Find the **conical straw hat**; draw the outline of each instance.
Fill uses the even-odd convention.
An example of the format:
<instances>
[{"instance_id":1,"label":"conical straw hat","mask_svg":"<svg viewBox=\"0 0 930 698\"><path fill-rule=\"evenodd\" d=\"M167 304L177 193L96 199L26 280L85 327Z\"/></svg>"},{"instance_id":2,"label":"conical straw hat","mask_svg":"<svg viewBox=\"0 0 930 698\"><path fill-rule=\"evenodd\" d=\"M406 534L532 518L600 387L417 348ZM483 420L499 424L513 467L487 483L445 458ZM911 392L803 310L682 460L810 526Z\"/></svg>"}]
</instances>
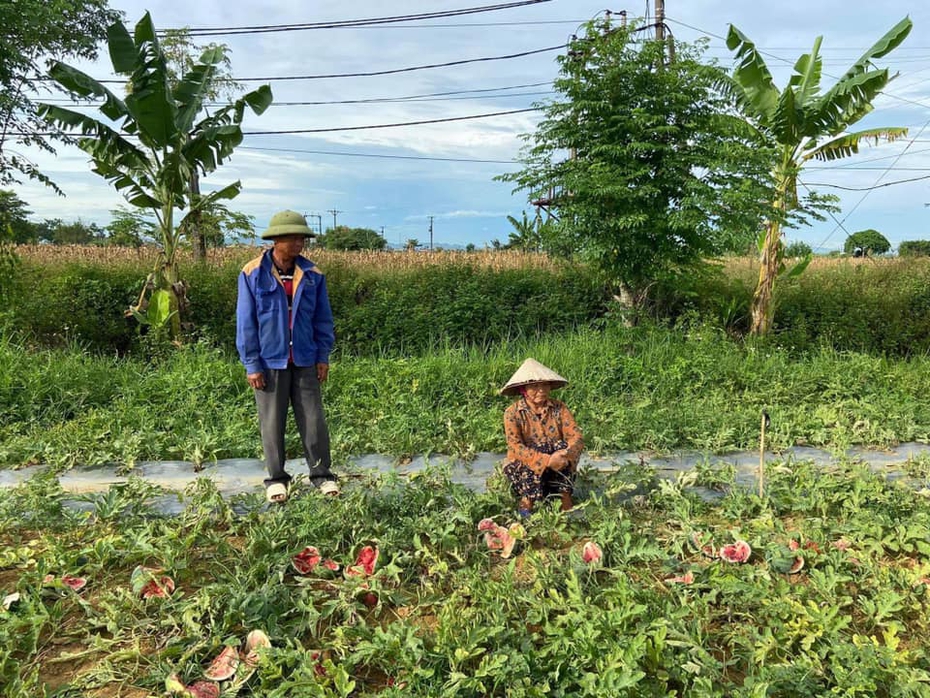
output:
<instances>
[{"instance_id":1,"label":"conical straw hat","mask_svg":"<svg viewBox=\"0 0 930 698\"><path fill-rule=\"evenodd\" d=\"M519 388L531 384L544 382L552 384L553 388L559 388L567 385L568 381L557 373L532 358L527 358L500 391L501 395L515 395L519 393Z\"/></svg>"}]
</instances>

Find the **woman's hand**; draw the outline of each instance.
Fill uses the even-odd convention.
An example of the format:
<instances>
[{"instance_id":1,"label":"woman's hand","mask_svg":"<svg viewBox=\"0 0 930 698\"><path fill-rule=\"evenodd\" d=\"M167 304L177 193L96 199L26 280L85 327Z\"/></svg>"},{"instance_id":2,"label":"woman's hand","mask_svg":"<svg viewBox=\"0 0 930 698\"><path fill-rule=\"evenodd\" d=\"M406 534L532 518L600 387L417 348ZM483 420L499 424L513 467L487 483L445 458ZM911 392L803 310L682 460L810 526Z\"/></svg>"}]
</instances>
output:
<instances>
[{"instance_id":1,"label":"woman's hand","mask_svg":"<svg viewBox=\"0 0 930 698\"><path fill-rule=\"evenodd\" d=\"M553 470L560 471L569 465L567 450L560 450L551 454L548 467Z\"/></svg>"}]
</instances>

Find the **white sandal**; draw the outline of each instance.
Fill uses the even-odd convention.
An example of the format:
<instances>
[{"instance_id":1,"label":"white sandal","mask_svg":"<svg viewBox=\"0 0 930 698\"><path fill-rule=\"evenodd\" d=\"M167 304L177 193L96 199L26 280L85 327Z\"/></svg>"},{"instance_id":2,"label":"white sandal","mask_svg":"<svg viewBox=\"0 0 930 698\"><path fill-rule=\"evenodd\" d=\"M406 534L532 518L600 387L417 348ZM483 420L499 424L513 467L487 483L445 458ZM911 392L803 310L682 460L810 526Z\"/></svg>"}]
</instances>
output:
<instances>
[{"instance_id":1,"label":"white sandal","mask_svg":"<svg viewBox=\"0 0 930 698\"><path fill-rule=\"evenodd\" d=\"M286 502L288 497L288 491L286 486L282 483L272 483L266 487L266 498L269 503L282 504Z\"/></svg>"},{"instance_id":2,"label":"white sandal","mask_svg":"<svg viewBox=\"0 0 930 698\"><path fill-rule=\"evenodd\" d=\"M322 494L329 496L338 496L340 493L340 489L336 481L332 480L326 480L320 484L319 489Z\"/></svg>"}]
</instances>

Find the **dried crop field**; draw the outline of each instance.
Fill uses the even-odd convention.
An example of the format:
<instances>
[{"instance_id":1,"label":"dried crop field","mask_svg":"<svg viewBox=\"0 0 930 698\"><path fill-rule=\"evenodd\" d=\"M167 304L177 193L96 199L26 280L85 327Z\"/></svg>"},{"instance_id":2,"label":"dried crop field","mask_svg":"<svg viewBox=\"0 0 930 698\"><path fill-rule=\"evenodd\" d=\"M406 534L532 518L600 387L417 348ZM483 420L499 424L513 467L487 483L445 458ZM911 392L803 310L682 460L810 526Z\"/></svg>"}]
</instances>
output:
<instances>
[{"instance_id":1,"label":"dried crop field","mask_svg":"<svg viewBox=\"0 0 930 698\"><path fill-rule=\"evenodd\" d=\"M303 253L324 269L333 266L371 270L396 271L467 264L480 268L493 270L538 269L553 270L563 265L557 260L550 259L546 254L506 250L483 250L472 252L449 250L425 251L337 251L311 248ZM41 264L96 263L111 265L146 266L153 263L160 250L154 246L135 248L108 246L59 245L21 245L14 248L16 252L22 258ZM217 265L240 264L257 255L263 247L258 246L238 245L208 250L207 263ZM181 264L193 264L192 253L188 250L181 255Z\"/></svg>"}]
</instances>

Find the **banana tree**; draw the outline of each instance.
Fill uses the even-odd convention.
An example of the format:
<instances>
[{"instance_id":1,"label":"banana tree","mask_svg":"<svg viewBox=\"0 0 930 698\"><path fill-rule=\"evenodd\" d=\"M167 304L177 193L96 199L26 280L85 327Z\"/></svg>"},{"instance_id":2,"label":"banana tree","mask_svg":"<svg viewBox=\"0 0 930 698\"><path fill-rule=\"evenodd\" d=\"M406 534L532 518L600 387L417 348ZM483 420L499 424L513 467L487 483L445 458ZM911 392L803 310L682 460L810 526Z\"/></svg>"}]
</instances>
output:
<instances>
[{"instance_id":1,"label":"banana tree","mask_svg":"<svg viewBox=\"0 0 930 698\"><path fill-rule=\"evenodd\" d=\"M911 20L907 17L898 23L856 61L828 91L821 93L822 59L819 53L822 36L816 39L811 52L801 56L794 65L794 72L783 90L777 88L763 59L753 42L731 24L727 38L728 48L734 51L739 62L733 74L730 88L755 127L775 148L777 158L773 166L774 191L771 216L766 225L760 245L761 261L759 277L752 303L752 334L763 335L770 331L774 314L773 293L776 277L783 266L782 228L788 214L800 206L797 189L798 176L805 163L812 159L827 161L843 158L858 152L860 144L868 142L891 141L906 135L908 129L895 127L873 128L850 133L846 130L869 113L874 99L894 77L887 68L878 69L872 61L886 55L903 42L913 27Z\"/></svg>"},{"instance_id":2,"label":"banana tree","mask_svg":"<svg viewBox=\"0 0 930 698\"><path fill-rule=\"evenodd\" d=\"M216 74L225 59L222 47L208 48L181 80L174 82L150 16L147 12L131 34L121 22L114 23L107 31L109 52L115 73L128 77L132 91L123 100L89 75L58 61L50 68L50 77L69 91L84 98L103 98L99 108L106 121L52 104L40 104L39 113L50 122L66 130L80 132L79 146L92 157L93 171L107 179L134 206L151 210L156 218L160 251L153 271L145 283L138 302L126 312L156 327L167 327L172 338L178 339L181 329L180 317L185 305L185 286L179 275L178 253L186 219L220 200L234 198L242 189L239 181L204 195L190 194L191 175L211 173L228 158L244 138L240 126L247 106L256 114L262 114L272 102L271 88L266 84L198 120Z\"/></svg>"}]
</instances>

